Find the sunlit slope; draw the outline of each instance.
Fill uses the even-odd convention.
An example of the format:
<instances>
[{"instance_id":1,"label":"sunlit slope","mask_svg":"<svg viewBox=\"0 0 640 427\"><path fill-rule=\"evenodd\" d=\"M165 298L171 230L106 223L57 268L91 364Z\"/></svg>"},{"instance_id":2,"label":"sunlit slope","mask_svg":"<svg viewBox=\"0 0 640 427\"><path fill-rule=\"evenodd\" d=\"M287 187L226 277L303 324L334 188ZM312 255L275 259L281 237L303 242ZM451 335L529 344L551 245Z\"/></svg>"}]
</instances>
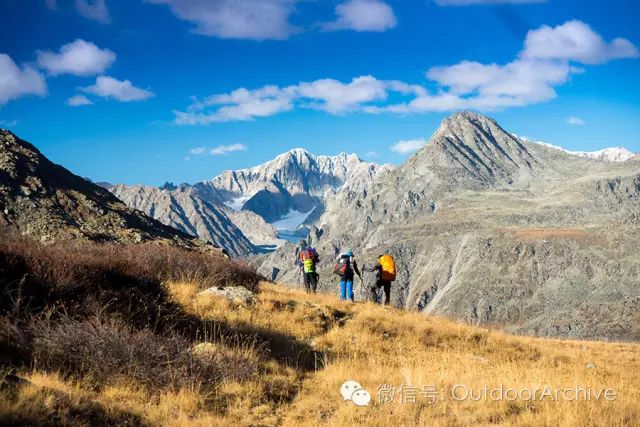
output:
<instances>
[{"instance_id":1,"label":"sunlit slope","mask_svg":"<svg viewBox=\"0 0 640 427\"><path fill-rule=\"evenodd\" d=\"M24 373L33 383L20 389L17 404L0 403L0 414L46 410L43 414L69 417L82 411L95 410L97 418L106 416L113 421L132 421L157 425L280 425L291 426L314 425L384 425L394 426L417 425L574 425L638 425L640 419L640 346L633 344L553 340L511 336L498 331L470 326L444 319L366 303L346 304L329 295L310 296L299 291L263 283L256 304L248 306L210 295L198 295L196 283L171 283L170 288L174 299L196 318L213 321L238 335L223 337L224 331L211 330L211 343L198 350L234 354L236 360L253 361L255 374L226 378L213 392L205 392L206 387L172 389L157 395L131 381L92 390L85 381L68 382L52 374ZM359 407L341 398L339 390L345 380L357 380L373 397L368 406ZM501 400L482 393L486 385L488 393L500 387L521 393L514 400L509 393ZM584 391L575 401L575 393L558 391L577 388ZM609 400L601 393L597 401L595 394L606 390L616 398ZM530 397L525 390L534 391L537 398ZM548 393L540 399L547 386Z\"/></svg>"}]
</instances>

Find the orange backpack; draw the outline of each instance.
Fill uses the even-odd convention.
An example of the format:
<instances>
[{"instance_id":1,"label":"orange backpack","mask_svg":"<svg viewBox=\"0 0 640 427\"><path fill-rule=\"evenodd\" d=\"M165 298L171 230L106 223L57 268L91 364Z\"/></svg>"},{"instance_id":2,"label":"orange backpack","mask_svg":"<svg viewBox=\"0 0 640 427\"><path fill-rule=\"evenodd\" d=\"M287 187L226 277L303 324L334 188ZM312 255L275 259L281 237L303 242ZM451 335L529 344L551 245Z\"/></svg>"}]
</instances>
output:
<instances>
[{"instance_id":1,"label":"orange backpack","mask_svg":"<svg viewBox=\"0 0 640 427\"><path fill-rule=\"evenodd\" d=\"M381 274L382 280L392 281L396 281L396 265L393 256L386 254L379 257L379 262L382 268Z\"/></svg>"}]
</instances>

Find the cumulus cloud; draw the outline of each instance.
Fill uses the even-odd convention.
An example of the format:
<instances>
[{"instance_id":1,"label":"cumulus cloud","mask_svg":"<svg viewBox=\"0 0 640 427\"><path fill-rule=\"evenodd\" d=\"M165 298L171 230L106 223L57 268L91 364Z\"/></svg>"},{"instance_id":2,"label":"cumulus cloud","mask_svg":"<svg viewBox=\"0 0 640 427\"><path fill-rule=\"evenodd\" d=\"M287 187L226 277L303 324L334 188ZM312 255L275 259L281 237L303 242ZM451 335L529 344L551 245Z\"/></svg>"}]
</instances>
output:
<instances>
[{"instance_id":1,"label":"cumulus cloud","mask_svg":"<svg viewBox=\"0 0 640 427\"><path fill-rule=\"evenodd\" d=\"M270 85L256 90L241 88L229 93L214 95L202 101L196 101L185 111L175 111L177 124L203 124L236 120L248 120L289 111L297 107L318 109L333 114L344 114L349 112L406 114L471 109L486 111L529 105L549 101L557 96L556 88L567 83L574 75L586 72L578 64L591 64L635 55L637 49L628 40L618 39L608 43L586 25L577 20L555 27L544 27L528 32L524 49L511 61L505 64L485 63L465 60L453 65L431 67L426 73L427 85L415 84L394 80L379 80L372 76L359 76L346 83L328 78L282 87ZM539 45L547 45L551 48L545 52Z\"/></svg>"},{"instance_id":2,"label":"cumulus cloud","mask_svg":"<svg viewBox=\"0 0 640 427\"><path fill-rule=\"evenodd\" d=\"M605 41L600 35L596 33L586 24L580 21L572 20L556 27L544 26L538 29L529 31L526 37L524 50L521 56L525 58L531 58L553 60L562 60L575 61L586 64L600 64L614 59L627 58L634 58L640 56L640 52L629 40L622 38L616 38L609 42Z\"/></svg>"},{"instance_id":3,"label":"cumulus cloud","mask_svg":"<svg viewBox=\"0 0 640 427\"><path fill-rule=\"evenodd\" d=\"M355 77L351 82L345 83L332 79L321 79L310 82L302 82L296 85L281 87L270 85L254 90L243 88L238 89L226 94L213 95L202 101L195 101L186 112L175 111L176 123L182 125L208 124L215 122L240 121L252 120L257 117L265 117L292 110L296 102L303 107L321 110L334 114L343 114L361 109L362 104L386 98L387 94L387 83L370 76Z\"/></svg>"},{"instance_id":4,"label":"cumulus cloud","mask_svg":"<svg viewBox=\"0 0 640 427\"><path fill-rule=\"evenodd\" d=\"M361 32L369 31L380 32L390 29L396 26L397 20L392 8L388 4L381 0L346 0L335 7L336 20L323 25L323 28L328 31L349 29Z\"/></svg>"},{"instance_id":5,"label":"cumulus cloud","mask_svg":"<svg viewBox=\"0 0 640 427\"><path fill-rule=\"evenodd\" d=\"M226 155L233 152L242 151L247 151L248 149L244 144L236 143L237 144L225 145L221 145L210 150L210 154L215 156L220 155Z\"/></svg>"},{"instance_id":6,"label":"cumulus cloud","mask_svg":"<svg viewBox=\"0 0 640 427\"><path fill-rule=\"evenodd\" d=\"M42 51L37 51L37 62L40 67L48 71L51 75L68 74L83 76L99 74L111 66L116 58L116 54L107 49L100 49L93 43L79 39L67 44L63 45L58 52Z\"/></svg>"},{"instance_id":7,"label":"cumulus cloud","mask_svg":"<svg viewBox=\"0 0 640 427\"><path fill-rule=\"evenodd\" d=\"M512 4L540 3L546 2L546 0L434 0L437 5L444 6L457 6L480 5Z\"/></svg>"},{"instance_id":8,"label":"cumulus cloud","mask_svg":"<svg viewBox=\"0 0 640 427\"><path fill-rule=\"evenodd\" d=\"M89 105L93 104L86 96L82 95L79 94L71 97L67 100L66 104L73 107Z\"/></svg>"},{"instance_id":9,"label":"cumulus cloud","mask_svg":"<svg viewBox=\"0 0 640 427\"><path fill-rule=\"evenodd\" d=\"M196 147L189 150L189 154L196 155L200 155L205 153L206 152L206 148L204 147Z\"/></svg>"},{"instance_id":10,"label":"cumulus cloud","mask_svg":"<svg viewBox=\"0 0 640 427\"><path fill-rule=\"evenodd\" d=\"M0 54L0 107L10 101L26 95L46 95L47 91L46 81L43 75L35 69L27 65L23 66L18 66L11 57L5 54Z\"/></svg>"},{"instance_id":11,"label":"cumulus cloud","mask_svg":"<svg viewBox=\"0 0 640 427\"><path fill-rule=\"evenodd\" d=\"M414 152L418 150L427 143L427 139L413 139L411 140L402 140L391 146L390 149L392 151L401 154L406 154Z\"/></svg>"},{"instance_id":12,"label":"cumulus cloud","mask_svg":"<svg viewBox=\"0 0 640 427\"><path fill-rule=\"evenodd\" d=\"M116 100L124 102L139 101L147 99L154 96L153 92L133 86L133 84L128 80L121 81L109 76L99 76L96 80L95 84L81 89L83 91L100 97L116 99Z\"/></svg>"},{"instance_id":13,"label":"cumulus cloud","mask_svg":"<svg viewBox=\"0 0 640 427\"><path fill-rule=\"evenodd\" d=\"M387 98L387 91L385 82L378 80L371 76L362 76L354 78L351 82L345 84L333 79L322 79L311 82L304 82L294 87L287 89L297 97L308 100L308 106L335 114L340 114L356 110L360 107L361 104L377 100L381 100Z\"/></svg>"},{"instance_id":14,"label":"cumulus cloud","mask_svg":"<svg viewBox=\"0 0 640 427\"><path fill-rule=\"evenodd\" d=\"M194 32L203 35L234 39L250 39L254 40L275 39L285 39L298 30L288 22L297 0L215 0L211 1L195 0L146 0L147 2L157 4L166 4L177 17L195 24Z\"/></svg>"},{"instance_id":15,"label":"cumulus cloud","mask_svg":"<svg viewBox=\"0 0 640 427\"><path fill-rule=\"evenodd\" d=\"M245 88L240 88L230 93L210 96L203 101L197 101L189 107L187 112L175 111L176 123L181 125L208 124L214 122L241 121L251 120L256 117L265 117L293 109L292 94L286 89L282 89L276 86L266 86L259 89L250 91ZM207 111L207 107L217 107L214 111Z\"/></svg>"},{"instance_id":16,"label":"cumulus cloud","mask_svg":"<svg viewBox=\"0 0 640 427\"><path fill-rule=\"evenodd\" d=\"M581 126L586 125L586 121L583 119L579 117L573 116L571 116L567 118L567 123L571 125L577 126Z\"/></svg>"}]
</instances>

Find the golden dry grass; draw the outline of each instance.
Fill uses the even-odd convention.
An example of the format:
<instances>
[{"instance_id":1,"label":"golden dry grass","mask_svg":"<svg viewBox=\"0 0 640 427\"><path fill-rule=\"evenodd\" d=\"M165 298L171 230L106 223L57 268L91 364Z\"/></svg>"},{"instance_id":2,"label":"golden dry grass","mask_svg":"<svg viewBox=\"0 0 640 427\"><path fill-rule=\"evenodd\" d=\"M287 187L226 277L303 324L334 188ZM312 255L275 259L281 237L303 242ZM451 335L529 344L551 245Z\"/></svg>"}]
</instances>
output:
<instances>
[{"instance_id":1,"label":"golden dry grass","mask_svg":"<svg viewBox=\"0 0 640 427\"><path fill-rule=\"evenodd\" d=\"M235 342L222 343L212 351L244 351L245 356L254 354L261 373L245 381L226 381L212 394L204 394L199 390L169 390L161 395L153 395L134 383L112 385L99 390L91 390L78 383L64 381L54 375L35 372L23 373L33 384L19 389L20 396L11 403L0 402L0 415L24 411L65 414L69 407L95 402L115 421L127 414L152 425L332 425L378 425L382 426L441 425L445 426L470 425L550 425L579 426L588 425L640 425L640 345L631 344L557 340L510 336L501 332L466 325L443 319L365 303L350 304L341 302L331 295L311 295L269 284L262 284L258 304L249 307L214 297L198 295L193 283L175 283L170 286L173 297L191 313L206 319L224 320L231 326L250 325L256 330L280 334L315 351L315 369L307 370L280 359L258 357L259 348ZM616 390L616 400L531 400L453 400L451 391L458 383L478 393L485 385L491 388L502 386L517 389L590 387L593 391L603 388ZM347 379L358 380L374 397L369 407L357 407L339 396L339 387ZM385 384L397 388L393 401L385 404L379 402L377 390ZM59 396L42 390L55 390L66 397L65 404L53 403ZM431 386L435 387L437 402L431 403Z\"/></svg>"}]
</instances>

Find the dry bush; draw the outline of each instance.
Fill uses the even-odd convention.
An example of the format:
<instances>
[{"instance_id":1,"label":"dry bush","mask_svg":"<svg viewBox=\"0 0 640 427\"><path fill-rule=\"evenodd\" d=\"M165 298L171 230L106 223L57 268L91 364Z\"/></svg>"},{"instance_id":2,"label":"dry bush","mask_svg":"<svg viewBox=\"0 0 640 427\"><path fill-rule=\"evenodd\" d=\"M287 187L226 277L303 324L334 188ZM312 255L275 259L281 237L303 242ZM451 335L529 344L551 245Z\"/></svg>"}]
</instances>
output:
<instances>
[{"instance_id":1,"label":"dry bush","mask_svg":"<svg viewBox=\"0 0 640 427\"><path fill-rule=\"evenodd\" d=\"M141 326L152 326L176 312L176 305L170 302L163 281L188 279L195 280L203 287L239 284L255 290L260 278L248 265L213 254L201 253L154 243L125 246L114 244L98 244L81 241L68 241L46 246L3 230L0 234L0 313L8 313L14 317L21 317L21 313L41 312L46 306L70 313L79 318L86 317L106 308L109 312L121 314L127 320Z\"/></svg>"},{"instance_id":2,"label":"dry bush","mask_svg":"<svg viewBox=\"0 0 640 427\"><path fill-rule=\"evenodd\" d=\"M241 352L227 351L218 351L205 357L200 357L192 351L192 343L177 335L158 335L147 329L137 330L119 321L92 318L82 321L66 319L51 325L43 321L36 321L30 326L33 337L33 358L35 368L51 372L58 372L77 378L89 378L97 386L132 380L151 389L179 388L183 387L212 389L224 379L242 380L254 374L256 370L255 360L245 357Z\"/></svg>"}]
</instances>

